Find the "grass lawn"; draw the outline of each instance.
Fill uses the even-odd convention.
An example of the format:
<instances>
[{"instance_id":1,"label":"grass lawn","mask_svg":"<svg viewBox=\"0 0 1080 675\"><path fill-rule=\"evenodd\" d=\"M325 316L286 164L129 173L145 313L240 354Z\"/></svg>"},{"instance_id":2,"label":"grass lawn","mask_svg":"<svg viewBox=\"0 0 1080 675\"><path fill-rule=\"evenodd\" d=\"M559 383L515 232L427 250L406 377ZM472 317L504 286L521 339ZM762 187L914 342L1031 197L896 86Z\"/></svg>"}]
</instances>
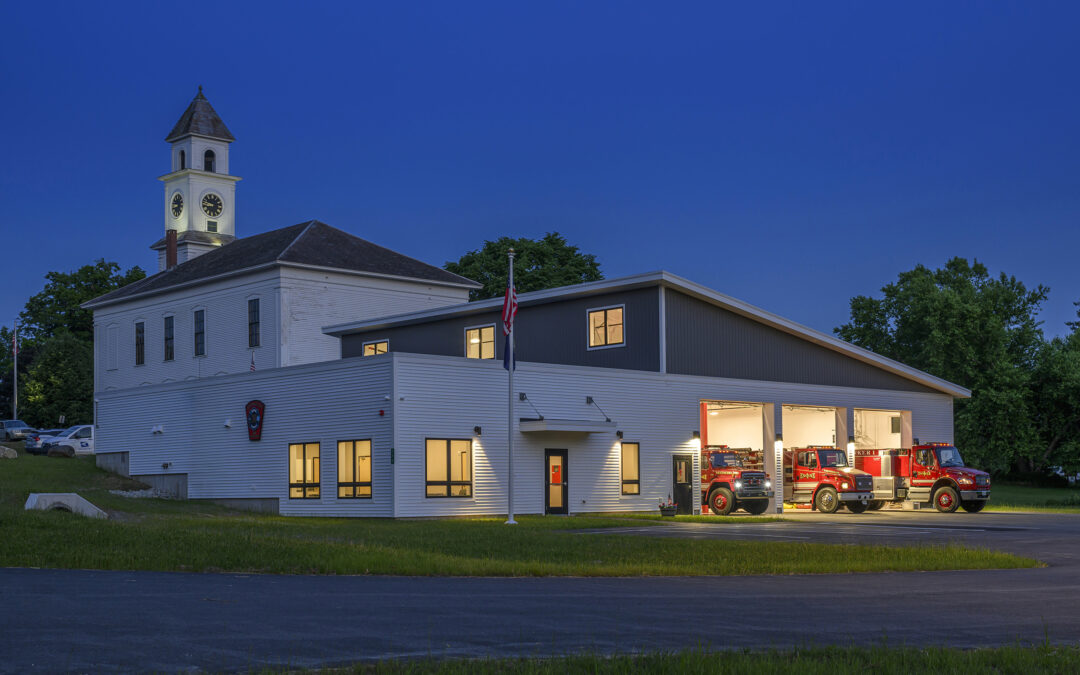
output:
<instances>
[{"instance_id":1,"label":"grass lawn","mask_svg":"<svg viewBox=\"0 0 1080 675\"><path fill-rule=\"evenodd\" d=\"M946 648L879 647L838 647L783 650L724 652L691 651L607 657L603 656L573 656L550 659L511 659L387 662L344 669L317 671L323 673L357 673L387 675L410 675L433 674L441 675L501 673L538 675L551 673L600 675L610 673L679 674L752 673L759 675L797 673L801 675L842 675L846 674L907 675L919 672L964 675L979 673L1034 675L1080 672L1080 648L1054 646L989 648L969 650Z\"/></svg>"},{"instance_id":2,"label":"grass lawn","mask_svg":"<svg viewBox=\"0 0 1080 675\"><path fill-rule=\"evenodd\" d=\"M991 498L986 511L1044 511L1080 514L1080 488L1061 488L1039 487L1001 483L993 483L991 491Z\"/></svg>"},{"instance_id":3,"label":"grass lawn","mask_svg":"<svg viewBox=\"0 0 1080 675\"><path fill-rule=\"evenodd\" d=\"M518 576L605 576L777 574L1034 567L1037 561L1002 553L952 546L885 547L766 542L689 540L571 533L566 530L650 525L650 519L607 517L523 517L518 527L505 526L502 518L397 521L381 519L302 518L256 515L195 502L123 498L107 490L139 487L133 482L97 469L92 458L60 459L21 455L17 460L0 460L0 566L177 571L221 571L275 573ZM110 512L110 521L86 519L62 512L25 512L22 507L29 492L76 492ZM747 520L714 518L719 527L726 520Z\"/></svg>"}]
</instances>

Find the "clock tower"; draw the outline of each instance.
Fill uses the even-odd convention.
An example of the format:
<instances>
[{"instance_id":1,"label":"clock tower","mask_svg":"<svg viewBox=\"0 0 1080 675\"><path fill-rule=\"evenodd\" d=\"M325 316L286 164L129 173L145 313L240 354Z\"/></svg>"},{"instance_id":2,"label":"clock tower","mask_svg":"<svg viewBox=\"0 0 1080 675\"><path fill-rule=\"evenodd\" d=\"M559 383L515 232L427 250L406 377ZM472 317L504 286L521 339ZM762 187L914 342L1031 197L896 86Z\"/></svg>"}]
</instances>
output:
<instances>
[{"instance_id":1,"label":"clock tower","mask_svg":"<svg viewBox=\"0 0 1080 675\"><path fill-rule=\"evenodd\" d=\"M240 177L229 175L229 145L235 139L203 94L201 85L197 94L165 140L171 144L171 171L160 177L165 189L165 236L150 247L158 252L159 272L167 267L168 230L176 231L177 264L182 263L235 240L235 186Z\"/></svg>"}]
</instances>

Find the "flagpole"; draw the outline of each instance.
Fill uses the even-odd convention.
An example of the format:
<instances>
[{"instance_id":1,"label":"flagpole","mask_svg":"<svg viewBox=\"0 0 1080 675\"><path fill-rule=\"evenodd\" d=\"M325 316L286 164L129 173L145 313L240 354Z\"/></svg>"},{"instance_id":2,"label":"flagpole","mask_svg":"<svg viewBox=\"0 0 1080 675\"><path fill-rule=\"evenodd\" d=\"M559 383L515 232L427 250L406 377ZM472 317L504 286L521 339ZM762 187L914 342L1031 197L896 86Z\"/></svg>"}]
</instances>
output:
<instances>
[{"instance_id":1,"label":"flagpole","mask_svg":"<svg viewBox=\"0 0 1080 675\"><path fill-rule=\"evenodd\" d=\"M17 318L14 322L13 345L13 411L12 418L16 420L18 419L17 408L18 410L17 387L17 362L18 350L17 343L18 329Z\"/></svg>"},{"instance_id":2,"label":"flagpole","mask_svg":"<svg viewBox=\"0 0 1080 675\"><path fill-rule=\"evenodd\" d=\"M514 518L513 497L513 482L514 476L513 465L514 413L514 372L515 368L514 353L514 323L511 319L507 348L509 352L507 356L508 372L508 519L505 524L517 524ZM510 248L508 252L509 260L508 293L514 293L513 273L514 249Z\"/></svg>"}]
</instances>

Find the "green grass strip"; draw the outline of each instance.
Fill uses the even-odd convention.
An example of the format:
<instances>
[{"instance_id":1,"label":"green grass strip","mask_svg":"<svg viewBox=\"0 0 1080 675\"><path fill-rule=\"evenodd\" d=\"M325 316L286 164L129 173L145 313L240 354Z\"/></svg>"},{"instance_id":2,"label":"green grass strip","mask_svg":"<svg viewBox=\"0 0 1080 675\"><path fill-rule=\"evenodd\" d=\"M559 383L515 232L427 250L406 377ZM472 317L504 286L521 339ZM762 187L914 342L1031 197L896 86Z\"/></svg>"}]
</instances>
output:
<instances>
[{"instance_id":1,"label":"green grass strip","mask_svg":"<svg viewBox=\"0 0 1080 675\"><path fill-rule=\"evenodd\" d=\"M1042 645L1033 647L1016 646L965 650L951 648L869 647L836 647L757 651L721 651L694 650L616 656L582 655L547 659L529 658L506 659L390 661L347 668L316 671L292 670L287 672L351 673L370 675L482 675L493 674L528 675L567 674L598 675L632 673L646 675L656 674L709 675L720 673L744 673L756 675L847 675L909 675L913 673L931 673L949 675L970 675L977 672L998 675L1044 675L1080 672L1080 649L1073 646Z\"/></svg>"},{"instance_id":2,"label":"green grass strip","mask_svg":"<svg viewBox=\"0 0 1080 675\"><path fill-rule=\"evenodd\" d=\"M133 570L313 574L372 574L460 576L687 576L1021 568L1039 566L1037 561L1008 554L953 545L898 547L804 543L678 539L609 534L576 534L569 530L654 525L659 518L523 516L518 527L505 527L502 518L411 520L285 517L247 514L197 502L126 498L108 493L109 489L134 487L133 482L97 469L92 459L62 459L23 456L0 464L0 566ZM60 512L27 512L21 507L31 489L42 492L75 491L114 515L109 521L90 520ZM715 519L718 528L730 519Z\"/></svg>"}]
</instances>

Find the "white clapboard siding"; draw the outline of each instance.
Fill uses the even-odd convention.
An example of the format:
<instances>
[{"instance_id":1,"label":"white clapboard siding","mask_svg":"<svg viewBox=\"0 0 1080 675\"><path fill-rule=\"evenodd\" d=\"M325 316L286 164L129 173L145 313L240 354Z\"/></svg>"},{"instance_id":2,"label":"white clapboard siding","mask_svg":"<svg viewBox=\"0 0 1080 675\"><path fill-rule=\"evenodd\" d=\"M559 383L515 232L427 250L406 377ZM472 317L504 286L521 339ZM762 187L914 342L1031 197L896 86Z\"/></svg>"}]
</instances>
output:
<instances>
[{"instance_id":1,"label":"white clapboard siding","mask_svg":"<svg viewBox=\"0 0 1080 675\"><path fill-rule=\"evenodd\" d=\"M468 289L436 285L422 282L388 279L293 267L282 267L281 273L283 328L282 365L293 365L340 358L340 339L322 334L322 327L350 321L374 318L464 303L468 301Z\"/></svg>"},{"instance_id":2,"label":"white clapboard siding","mask_svg":"<svg viewBox=\"0 0 1080 675\"><path fill-rule=\"evenodd\" d=\"M253 351L257 367L263 369L279 366L276 349L278 342L277 271L268 270L243 277L157 295L95 310L95 391L102 392L153 384L182 381L250 370ZM248 347L248 299L260 298L261 322L261 346L253 350ZM205 310L206 354L200 357L194 355L193 312L198 309ZM164 316L174 316L174 360L164 361ZM135 365L135 324L138 320L145 323L145 365ZM110 369L106 333L114 326L118 337L116 369Z\"/></svg>"},{"instance_id":3,"label":"white clapboard siding","mask_svg":"<svg viewBox=\"0 0 1080 675\"><path fill-rule=\"evenodd\" d=\"M98 404L98 453L130 452L130 474L187 474L189 498L278 498L281 513L295 515L393 516L393 483L390 464L393 423L391 361L388 355L258 371L201 380L100 393ZM372 439L373 499L337 499L337 440ZM320 499L288 499L288 444L297 442L320 442ZM261 441L248 441L243 407L254 398L265 402L266 414ZM153 434L151 428L162 424L165 433Z\"/></svg>"},{"instance_id":4,"label":"white clapboard siding","mask_svg":"<svg viewBox=\"0 0 1080 675\"><path fill-rule=\"evenodd\" d=\"M544 448L567 449L570 512L649 510L672 492L672 456L677 453L698 454L692 433L700 427L698 403L704 399L751 401L780 404L793 404L911 410L915 437L952 441L952 399L947 395L699 377L645 372L518 362L514 391L523 392L545 418L604 420L600 410L585 403L590 395L624 433L624 440L640 443L640 496L621 495L619 447L614 432L586 434L519 434L515 436L515 511L523 514L543 512ZM506 493L503 478L506 474L507 377L499 362L397 353L395 359L397 516L493 514L506 513ZM474 449L474 496L470 498L426 498L424 494L424 439L430 437L470 438L476 425L483 427ZM515 418L537 416L532 407L514 397Z\"/></svg>"}]
</instances>

